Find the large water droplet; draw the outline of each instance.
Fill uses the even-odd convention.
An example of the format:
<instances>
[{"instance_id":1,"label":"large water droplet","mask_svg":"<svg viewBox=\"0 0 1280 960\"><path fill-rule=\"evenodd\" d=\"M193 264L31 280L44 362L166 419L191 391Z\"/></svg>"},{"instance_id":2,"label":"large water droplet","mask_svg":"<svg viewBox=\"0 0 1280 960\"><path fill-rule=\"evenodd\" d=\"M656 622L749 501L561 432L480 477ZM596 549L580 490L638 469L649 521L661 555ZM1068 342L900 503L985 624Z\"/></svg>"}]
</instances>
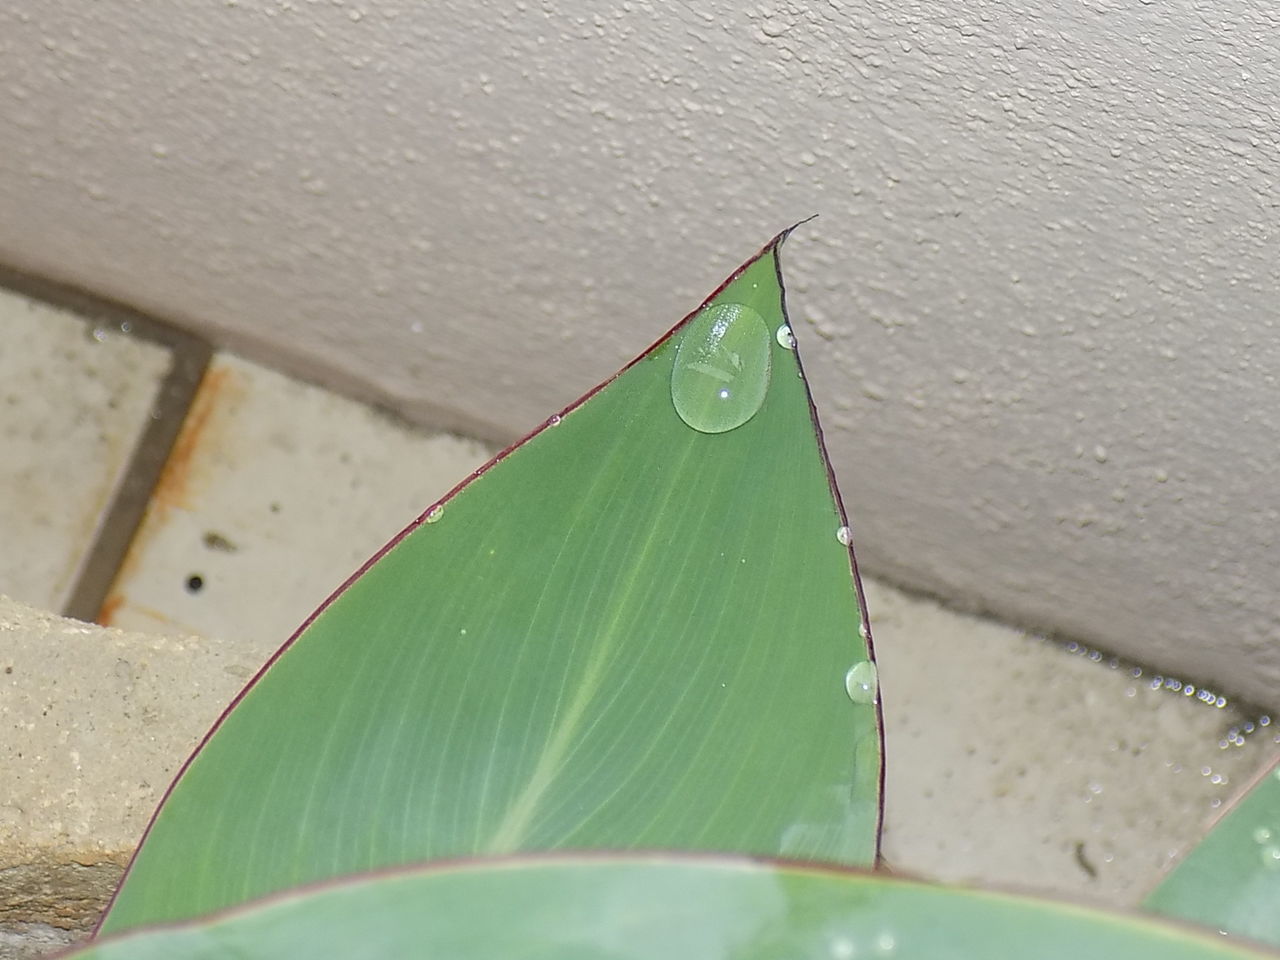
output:
<instances>
[{"instance_id":1,"label":"large water droplet","mask_svg":"<svg viewBox=\"0 0 1280 960\"><path fill-rule=\"evenodd\" d=\"M845 687L849 697L854 703L863 704L875 704L878 694L878 675L876 665L869 661L860 661L849 669L845 678Z\"/></svg>"},{"instance_id":2,"label":"large water droplet","mask_svg":"<svg viewBox=\"0 0 1280 960\"><path fill-rule=\"evenodd\" d=\"M442 517L444 512L444 508L443 504L438 504L431 509L425 516L425 523L432 524L438 522Z\"/></svg>"},{"instance_id":3,"label":"large water droplet","mask_svg":"<svg viewBox=\"0 0 1280 960\"><path fill-rule=\"evenodd\" d=\"M790 327L784 324L778 327L775 333L775 337L777 341L784 349L793 350L796 346L796 340Z\"/></svg>"},{"instance_id":4,"label":"large water droplet","mask_svg":"<svg viewBox=\"0 0 1280 960\"><path fill-rule=\"evenodd\" d=\"M721 303L705 309L686 329L676 353L671 380L672 400L677 413L689 427L704 433L722 433L736 428L750 420L762 406L769 383L771 362L768 327L759 313L743 304Z\"/></svg>"},{"instance_id":5,"label":"large water droplet","mask_svg":"<svg viewBox=\"0 0 1280 960\"><path fill-rule=\"evenodd\" d=\"M842 526L836 530L836 537L841 544L847 546L851 545L852 541L852 530L847 526Z\"/></svg>"}]
</instances>

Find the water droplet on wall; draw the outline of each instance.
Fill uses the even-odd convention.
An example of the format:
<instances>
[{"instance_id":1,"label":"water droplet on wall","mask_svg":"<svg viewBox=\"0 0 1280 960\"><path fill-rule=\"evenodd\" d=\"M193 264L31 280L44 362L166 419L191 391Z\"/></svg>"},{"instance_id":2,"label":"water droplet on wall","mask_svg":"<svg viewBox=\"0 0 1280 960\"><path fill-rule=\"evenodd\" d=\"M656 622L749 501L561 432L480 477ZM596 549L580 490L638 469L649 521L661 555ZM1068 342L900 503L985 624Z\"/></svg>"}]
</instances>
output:
<instances>
[{"instance_id":1,"label":"water droplet on wall","mask_svg":"<svg viewBox=\"0 0 1280 960\"><path fill-rule=\"evenodd\" d=\"M869 661L860 661L850 668L846 674L845 681L846 692L852 701L859 704L872 704L876 702L878 695L878 672L875 664Z\"/></svg>"},{"instance_id":2,"label":"water droplet on wall","mask_svg":"<svg viewBox=\"0 0 1280 960\"><path fill-rule=\"evenodd\" d=\"M677 349L672 371L671 394L676 412L687 425L703 433L723 433L739 427L755 416L763 404L770 379L771 365L768 328L760 314L743 304L721 303L707 308L689 324Z\"/></svg>"}]
</instances>

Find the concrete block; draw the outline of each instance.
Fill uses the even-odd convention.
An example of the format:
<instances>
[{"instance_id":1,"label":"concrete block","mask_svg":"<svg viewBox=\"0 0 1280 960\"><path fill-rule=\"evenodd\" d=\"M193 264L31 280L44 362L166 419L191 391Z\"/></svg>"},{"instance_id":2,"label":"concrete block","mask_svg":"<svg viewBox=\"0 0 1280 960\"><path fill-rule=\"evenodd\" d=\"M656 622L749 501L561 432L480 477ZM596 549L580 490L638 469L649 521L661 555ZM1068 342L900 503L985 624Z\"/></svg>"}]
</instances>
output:
<instances>
[{"instance_id":1,"label":"concrete block","mask_svg":"<svg viewBox=\"0 0 1280 960\"><path fill-rule=\"evenodd\" d=\"M41 924L64 931L85 932L92 926L114 888L150 816L179 767L223 709L260 664L227 652L226 647L200 638L145 635L63 619L0 596L0 925Z\"/></svg>"}]
</instances>

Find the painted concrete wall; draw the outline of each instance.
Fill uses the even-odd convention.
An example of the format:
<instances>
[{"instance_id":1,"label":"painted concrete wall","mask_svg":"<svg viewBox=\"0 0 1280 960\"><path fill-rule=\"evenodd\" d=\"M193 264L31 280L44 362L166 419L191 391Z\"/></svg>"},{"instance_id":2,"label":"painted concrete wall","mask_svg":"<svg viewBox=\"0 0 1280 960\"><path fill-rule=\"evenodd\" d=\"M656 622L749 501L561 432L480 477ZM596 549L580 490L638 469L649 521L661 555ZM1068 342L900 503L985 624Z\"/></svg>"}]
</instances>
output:
<instances>
[{"instance_id":1,"label":"painted concrete wall","mask_svg":"<svg viewBox=\"0 0 1280 960\"><path fill-rule=\"evenodd\" d=\"M511 438L634 355L779 228L820 212L786 247L796 323L867 567L885 576L1027 624L1060 631L1275 704L1280 702L1280 578L1276 566L1277 359L1280 12L1266 0L998 3L991 0L647 3L286 0L41 2L0 7L0 260L147 308L253 355L384 401L411 416Z\"/></svg>"}]
</instances>

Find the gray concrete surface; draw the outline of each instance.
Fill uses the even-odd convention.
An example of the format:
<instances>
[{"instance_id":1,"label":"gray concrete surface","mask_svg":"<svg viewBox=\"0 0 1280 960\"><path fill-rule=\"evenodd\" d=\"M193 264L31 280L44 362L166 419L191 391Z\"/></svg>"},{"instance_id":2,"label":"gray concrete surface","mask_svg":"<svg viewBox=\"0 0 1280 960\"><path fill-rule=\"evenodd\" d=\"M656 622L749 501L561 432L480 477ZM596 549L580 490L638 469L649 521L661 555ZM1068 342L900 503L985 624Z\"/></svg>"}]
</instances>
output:
<instances>
[{"instance_id":1,"label":"gray concrete surface","mask_svg":"<svg viewBox=\"0 0 1280 960\"><path fill-rule=\"evenodd\" d=\"M78 933L44 924L16 923L0 923L0 960L36 960L65 949L77 943L83 937Z\"/></svg>"},{"instance_id":2,"label":"gray concrete surface","mask_svg":"<svg viewBox=\"0 0 1280 960\"><path fill-rule=\"evenodd\" d=\"M167 350L122 333L116 325L90 322L68 311L0 287L0 545L0 592L49 609L61 609L151 410L156 391L170 364Z\"/></svg>"}]
</instances>

